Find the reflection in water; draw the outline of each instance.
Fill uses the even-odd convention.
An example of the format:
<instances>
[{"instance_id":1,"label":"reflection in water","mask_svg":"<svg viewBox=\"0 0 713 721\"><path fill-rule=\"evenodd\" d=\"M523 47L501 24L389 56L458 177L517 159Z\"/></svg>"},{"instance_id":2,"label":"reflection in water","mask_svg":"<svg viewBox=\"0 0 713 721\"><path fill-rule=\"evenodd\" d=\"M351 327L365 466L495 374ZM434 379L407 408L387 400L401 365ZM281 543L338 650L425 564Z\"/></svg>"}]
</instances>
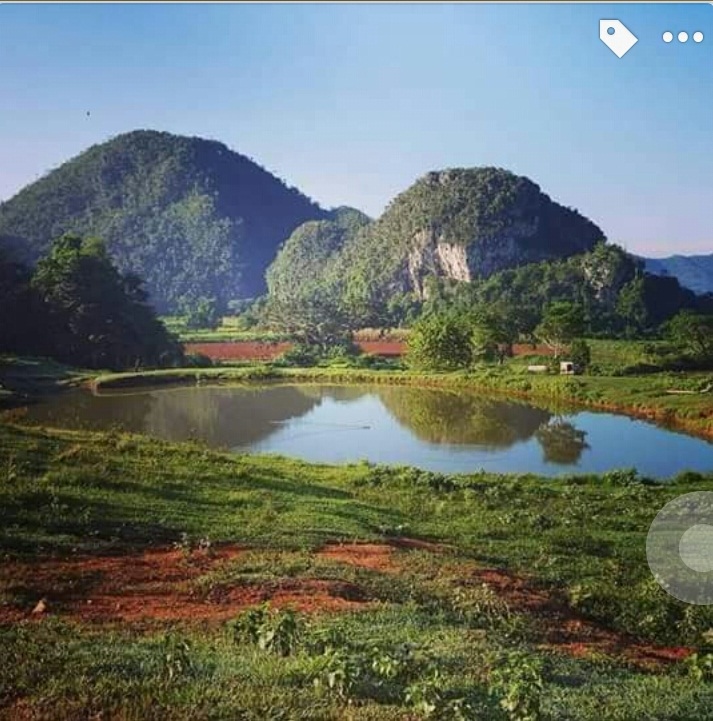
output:
<instances>
[{"instance_id":1,"label":"reflection in water","mask_svg":"<svg viewBox=\"0 0 713 721\"><path fill-rule=\"evenodd\" d=\"M420 439L433 443L469 444L492 448L506 448L518 441L529 439L552 415L547 411L523 404L489 398L474 394L444 390L392 387L379 389L379 398L397 420L415 433Z\"/></svg>"},{"instance_id":2,"label":"reflection in water","mask_svg":"<svg viewBox=\"0 0 713 721\"><path fill-rule=\"evenodd\" d=\"M147 393L119 395L112 397L111 401L106 403L101 399L87 391L65 391L51 396L43 402L30 405L27 411L27 420L47 426L67 427L72 429L91 430L120 430L140 432L147 432L146 421L156 400L153 394Z\"/></svg>"},{"instance_id":3,"label":"reflection in water","mask_svg":"<svg viewBox=\"0 0 713 721\"><path fill-rule=\"evenodd\" d=\"M559 416L549 423L541 426L535 433L535 437L542 447L545 460L559 465L572 465L578 462L584 450L590 448L585 439L587 432L579 430L572 424Z\"/></svg>"},{"instance_id":4,"label":"reflection in water","mask_svg":"<svg viewBox=\"0 0 713 721\"><path fill-rule=\"evenodd\" d=\"M116 393L93 396L86 392L67 393L52 397L45 403L34 406L28 412L28 419L47 425L57 424L75 428L104 430L119 428L127 431L143 433L170 440L202 439L213 447L230 448L239 443L248 444L258 441L274 432L277 424L288 419L304 415L319 402L319 398L311 398L295 386L274 386L266 388L195 387L153 390L144 392Z\"/></svg>"},{"instance_id":5,"label":"reflection in water","mask_svg":"<svg viewBox=\"0 0 713 721\"><path fill-rule=\"evenodd\" d=\"M491 398L473 392L381 386L333 386L313 385L272 385L265 387L186 387L94 396L85 391L67 392L28 408L28 419L46 425L105 430L115 428L173 440L200 439L212 446L251 452L276 452L309 460L337 463L365 459L375 462L412 465L431 470L465 473L482 468L493 471L556 474L565 469L592 472L635 466L644 474L666 477L684 469L713 471L713 444L621 416L585 412L564 416L523 403Z\"/></svg>"}]
</instances>

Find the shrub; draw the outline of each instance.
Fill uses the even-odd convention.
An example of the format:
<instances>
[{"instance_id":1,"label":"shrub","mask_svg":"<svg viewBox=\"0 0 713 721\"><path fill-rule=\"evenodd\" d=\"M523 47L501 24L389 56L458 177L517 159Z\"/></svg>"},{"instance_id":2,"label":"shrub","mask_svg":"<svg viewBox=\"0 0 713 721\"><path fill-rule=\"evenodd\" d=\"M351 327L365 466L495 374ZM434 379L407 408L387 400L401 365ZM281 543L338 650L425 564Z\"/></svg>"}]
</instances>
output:
<instances>
[{"instance_id":1,"label":"shrub","mask_svg":"<svg viewBox=\"0 0 713 721\"><path fill-rule=\"evenodd\" d=\"M543 688L542 665L538 659L520 651L513 651L500 658L492 670L490 675L491 691L498 696L500 705L506 712L512 721L538 721L542 718L541 711L541 700Z\"/></svg>"},{"instance_id":2,"label":"shrub","mask_svg":"<svg viewBox=\"0 0 713 721\"><path fill-rule=\"evenodd\" d=\"M211 358L203 354L197 353L193 354L188 354L185 356L183 366L190 368L205 368L212 367L214 364Z\"/></svg>"},{"instance_id":3,"label":"shrub","mask_svg":"<svg viewBox=\"0 0 713 721\"><path fill-rule=\"evenodd\" d=\"M471 340L471 330L464 318L452 313L440 313L423 316L414 326L408 341L408 362L416 368L427 370L455 370L468 367L473 359L473 350Z\"/></svg>"},{"instance_id":4,"label":"shrub","mask_svg":"<svg viewBox=\"0 0 713 721\"><path fill-rule=\"evenodd\" d=\"M318 360L318 353L315 347L302 344L296 344L283 353L278 359L277 364L281 365L301 367L311 367L316 365Z\"/></svg>"},{"instance_id":5,"label":"shrub","mask_svg":"<svg viewBox=\"0 0 713 721\"><path fill-rule=\"evenodd\" d=\"M575 367L582 371L588 368L591 360L591 351L589 345L582 339L576 339L571 344L569 350L569 359L574 363Z\"/></svg>"},{"instance_id":6,"label":"shrub","mask_svg":"<svg viewBox=\"0 0 713 721\"><path fill-rule=\"evenodd\" d=\"M236 618L230 625L233 636L237 642L248 643L258 646L261 650L283 656L288 656L295 651L302 637L304 630L302 620L291 610L273 612L267 603L261 606L247 611Z\"/></svg>"}]
</instances>

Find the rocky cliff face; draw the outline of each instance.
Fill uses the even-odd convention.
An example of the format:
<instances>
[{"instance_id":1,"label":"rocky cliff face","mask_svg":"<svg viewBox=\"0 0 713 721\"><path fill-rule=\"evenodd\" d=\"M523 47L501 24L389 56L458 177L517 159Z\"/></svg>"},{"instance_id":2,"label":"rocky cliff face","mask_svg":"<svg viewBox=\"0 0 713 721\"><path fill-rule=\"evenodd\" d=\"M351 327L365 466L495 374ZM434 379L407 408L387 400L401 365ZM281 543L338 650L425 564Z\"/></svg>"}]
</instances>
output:
<instances>
[{"instance_id":1,"label":"rocky cliff face","mask_svg":"<svg viewBox=\"0 0 713 721\"><path fill-rule=\"evenodd\" d=\"M480 245L462 245L448 242L427 232L417 234L413 248L408 255L407 264L410 289L417 293L421 298L425 298L424 280L430 276L444 277L452 280L469 282L478 277L487 277L507 268L544 259L543 254L526 250L526 241L536 234L537 222L530 224L520 224Z\"/></svg>"},{"instance_id":2,"label":"rocky cliff face","mask_svg":"<svg viewBox=\"0 0 713 721\"><path fill-rule=\"evenodd\" d=\"M427 277L435 276L467 282L527 263L564 257L590 250L605 235L596 225L575 211L555 203L530 180L496 168L449 169L428 173L406 191L395 198L384 213L360 239L356 255L364 259L359 269L362 274L370 274L383 290L413 291L423 299Z\"/></svg>"}]
</instances>

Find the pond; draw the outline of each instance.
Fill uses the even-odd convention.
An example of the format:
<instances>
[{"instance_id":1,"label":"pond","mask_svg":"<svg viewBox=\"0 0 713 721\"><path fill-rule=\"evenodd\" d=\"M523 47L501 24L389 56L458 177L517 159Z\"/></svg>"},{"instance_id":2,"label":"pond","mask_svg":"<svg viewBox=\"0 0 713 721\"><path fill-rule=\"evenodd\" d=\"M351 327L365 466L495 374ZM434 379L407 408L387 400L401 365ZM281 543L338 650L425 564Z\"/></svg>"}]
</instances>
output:
<instances>
[{"instance_id":1,"label":"pond","mask_svg":"<svg viewBox=\"0 0 713 721\"><path fill-rule=\"evenodd\" d=\"M482 469L495 472L529 472L553 476L568 472L602 472L617 468L634 468L651 477L667 477L684 470L713 471L713 443L621 415L584 411L560 413L540 407L468 391L394 386L341 386L308 384L259 387L179 387L95 395L83 390L58 395L28 409L29 419L38 423L80 429L116 429L142 433L169 440L201 439L211 446L236 452L277 453L316 462L339 463L367 460L378 463L405 464L440 472L472 472Z\"/></svg>"}]
</instances>

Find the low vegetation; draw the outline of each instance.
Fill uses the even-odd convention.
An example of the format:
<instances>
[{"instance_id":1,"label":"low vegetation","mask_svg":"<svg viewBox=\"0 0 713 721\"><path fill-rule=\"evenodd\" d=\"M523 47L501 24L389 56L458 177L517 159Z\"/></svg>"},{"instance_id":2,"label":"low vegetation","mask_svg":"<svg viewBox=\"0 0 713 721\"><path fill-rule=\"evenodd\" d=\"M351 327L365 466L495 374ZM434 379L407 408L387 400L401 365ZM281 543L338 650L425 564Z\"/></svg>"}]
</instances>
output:
<instances>
[{"instance_id":1,"label":"low vegetation","mask_svg":"<svg viewBox=\"0 0 713 721\"><path fill-rule=\"evenodd\" d=\"M0 633L5 662L0 671L0 716L66 719L102 714L115 718L156 718L493 719L708 718L713 690L704 680L708 662L706 633L713 624L710 608L681 605L658 587L647 569L643 538L661 504L683 492L708 489L713 478L689 473L667 483L651 483L632 471L552 480L486 474L454 476L360 463L338 468L275 458L220 454L193 443L176 445L118 433L100 434L25 427L6 423L0 427L1 550L5 569L0 586ZM164 547L175 565L161 585L136 585L144 552ZM81 560L135 556L133 574L108 586L110 604L95 593L114 580ZM186 599L186 617L154 617L157 599L170 604L172 596ZM133 622L116 623L130 602L142 599ZM221 617L221 621L191 619L189 608L209 609L202 618ZM44 610L30 614L42 598Z\"/></svg>"}]
</instances>

